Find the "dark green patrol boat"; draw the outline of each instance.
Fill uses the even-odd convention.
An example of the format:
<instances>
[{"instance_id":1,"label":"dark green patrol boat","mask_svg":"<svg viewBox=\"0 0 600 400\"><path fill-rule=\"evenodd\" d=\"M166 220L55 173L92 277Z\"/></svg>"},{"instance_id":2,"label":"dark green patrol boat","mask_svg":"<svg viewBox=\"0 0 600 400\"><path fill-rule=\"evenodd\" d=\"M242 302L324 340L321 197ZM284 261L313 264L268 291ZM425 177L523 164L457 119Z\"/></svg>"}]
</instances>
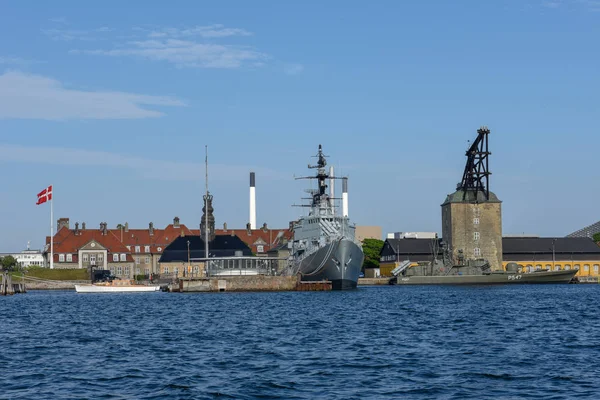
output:
<instances>
[{"instance_id":1,"label":"dark green patrol boat","mask_svg":"<svg viewBox=\"0 0 600 400\"><path fill-rule=\"evenodd\" d=\"M542 270L527 272L524 267L514 263L509 263L504 271L492 271L488 263L482 260L469 260L463 265L449 265L439 260L433 260L433 262L421 262L416 266L410 267L410 261L406 261L391 272L395 275L390 280L390 284L397 285L458 285L465 284L469 285L484 284L570 284L578 270L562 270L558 271Z\"/></svg>"}]
</instances>

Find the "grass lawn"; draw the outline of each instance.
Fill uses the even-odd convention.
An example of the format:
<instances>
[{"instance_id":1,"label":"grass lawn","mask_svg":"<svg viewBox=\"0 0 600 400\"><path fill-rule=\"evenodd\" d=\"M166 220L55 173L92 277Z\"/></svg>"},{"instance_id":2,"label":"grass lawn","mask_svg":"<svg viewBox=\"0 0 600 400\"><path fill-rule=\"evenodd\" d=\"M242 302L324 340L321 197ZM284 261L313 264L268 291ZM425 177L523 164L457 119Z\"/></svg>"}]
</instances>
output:
<instances>
[{"instance_id":1,"label":"grass lawn","mask_svg":"<svg viewBox=\"0 0 600 400\"><path fill-rule=\"evenodd\" d=\"M59 269L37 268L30 268L25 275L36 278L52 280L68 281L71 280L89 280L89 275L87 269ZM17 278L21 277L21 272L13 272L13 278Z\"/></svg>"}]
</instances>

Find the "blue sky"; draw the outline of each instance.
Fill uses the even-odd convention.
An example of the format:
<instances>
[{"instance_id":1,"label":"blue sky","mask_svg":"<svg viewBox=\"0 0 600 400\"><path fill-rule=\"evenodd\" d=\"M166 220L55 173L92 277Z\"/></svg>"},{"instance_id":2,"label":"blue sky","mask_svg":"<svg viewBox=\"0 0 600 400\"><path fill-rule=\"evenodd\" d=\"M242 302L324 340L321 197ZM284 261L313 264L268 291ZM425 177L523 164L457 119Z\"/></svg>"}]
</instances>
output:
<instances>
[{"instance_id":1,"label":"blue sky","mask_svg":"<svg viewBox=\"0 0 600 400\"><path fill-rule=\"evenodd\" d=\"M0 251L22 250L29 239L38 249L49 230L49 207L35 206L36 194L50 183L55 187L54 219L63 216L95 228L104 220L111 226L127 221L131 227L164 226L175 216L192 228L199 224L204 186L204 147L209 148L209 187L214 194L216 224L243 228L248 220L248 172L257 171L257 222L283 228L303 210L290 207L302 197L305 182L292 179L307 173L306 165L321 143L338 173L349 176L350 218L359 225L381 225L384 231L441 231L440 205L462 176L466 148L482 124L491 128L491 188L503 202L503 232L563 236L599 219L598 153L600 0L442 1L254 1L174 2L144 1L62 2L6 1L0 16L0 166L2 170Z\"/></svg>"}]
</instances>

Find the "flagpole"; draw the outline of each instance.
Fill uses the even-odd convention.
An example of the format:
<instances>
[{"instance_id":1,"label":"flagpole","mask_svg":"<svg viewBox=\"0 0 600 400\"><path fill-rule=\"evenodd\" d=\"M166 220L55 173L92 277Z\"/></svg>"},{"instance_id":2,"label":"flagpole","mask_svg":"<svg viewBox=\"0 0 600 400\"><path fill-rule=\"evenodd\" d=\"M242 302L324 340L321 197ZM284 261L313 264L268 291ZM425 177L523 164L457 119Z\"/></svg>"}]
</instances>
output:
<instances>
[{"instance_id":1,"label":"flagpole","mask_svg":"<svg viewBox=\"0 0 600 400\"><path fill-rule=\"evenodd\" d=\"M52 193L50 201L51 212L50 215L50 248L51 252L50 259L50 269L53 269L53 219L54 221L53 214L53 202L54 194ZM53 190L53 186L51 184L52 188L52 192Z\"/></svg>"},{"instance_id":2,"label":"flagpole","mask_svg":"<svg viewBox=\"0 0 600 400\"><path fill-rule=\"evenodd\" d=\"M207 145L205 145L205 188L206 192L205 199L205 258L209 258L209 243L208 245L209 237L208 214L208 175L208 154ZM208 264L208 261L205 263Z\"/></svg>"}]
</instances>

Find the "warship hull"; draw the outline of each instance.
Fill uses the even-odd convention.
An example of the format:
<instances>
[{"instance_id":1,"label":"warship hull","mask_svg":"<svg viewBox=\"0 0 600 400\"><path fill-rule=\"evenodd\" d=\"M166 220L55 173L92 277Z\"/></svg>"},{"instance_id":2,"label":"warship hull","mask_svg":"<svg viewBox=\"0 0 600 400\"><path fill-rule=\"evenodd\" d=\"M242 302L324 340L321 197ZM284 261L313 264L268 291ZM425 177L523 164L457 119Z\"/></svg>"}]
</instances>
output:
<instances>
[{"instance_id":1,"label":"warship hull","mask_svg":"<svg viewBox=\"0 0 600 400\"><path fill-rule=\"evenodd\" d=\"M332 281L332 290L347 290L356 288L360 272L361 272L364 256L362 249L353 241L349 239L341 239L320 248L312 254L303 259L300 264L299 270L302 281Z\"/></svg>"},{"instance_id":2,"label":"warship hull","mask_svg":"<svg viewBox=\"0 0 600 400\"><path fill-rule=\"evenodd\" d=\"M559 271L549 271L524 273L508 272L502 272L478 275L451 275L429 276L398 276L390 281L391 284L404 285L456 285L467 284L471 285L484 284L550 284L569 283L577 272L577 270L563 270Z\"/></svg>"}]
</instances>

